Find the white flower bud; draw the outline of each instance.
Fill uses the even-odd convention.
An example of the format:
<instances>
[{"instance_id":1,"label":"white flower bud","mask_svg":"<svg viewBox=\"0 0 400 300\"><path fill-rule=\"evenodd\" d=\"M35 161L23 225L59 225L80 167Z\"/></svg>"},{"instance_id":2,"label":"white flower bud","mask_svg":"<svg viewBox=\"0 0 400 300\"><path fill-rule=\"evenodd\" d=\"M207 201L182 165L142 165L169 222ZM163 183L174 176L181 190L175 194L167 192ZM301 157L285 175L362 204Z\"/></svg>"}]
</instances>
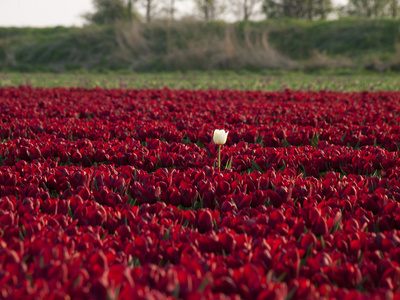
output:
<instances>
[{"instance_id":1,"label":"white flower bud","mask_svg":"<svg viewBox=\"0 0 400 300\"><path fill-rule=\"evenodd\" d=\"M218 145L222 145L226 143L228 134L229 131L225 132L224 130L220 130L216 129L214 132L213 137L213 142Z\"/></svg>"}]
</instances>

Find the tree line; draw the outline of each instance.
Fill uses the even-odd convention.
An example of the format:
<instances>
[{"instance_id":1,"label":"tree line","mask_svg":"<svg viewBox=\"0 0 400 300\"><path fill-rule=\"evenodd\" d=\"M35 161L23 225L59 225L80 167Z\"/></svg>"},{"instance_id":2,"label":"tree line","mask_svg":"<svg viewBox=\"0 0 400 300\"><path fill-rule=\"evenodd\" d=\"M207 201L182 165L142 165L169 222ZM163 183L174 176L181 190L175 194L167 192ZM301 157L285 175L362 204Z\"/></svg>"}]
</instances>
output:
<instances>
[{"instance_id":1,"label":"tree line","mask_svg":"<svg viewBox=\"0 0 400 300\"><path fill-rule=\"evenodd\" d=\"M250 20L257 18L263 17L267 19L286 18L304 19L311 20L324 19L333 14L340 17L354 16L368 18L397 18L399 14L400 0L347 0L346 4L338 6L331 0L192 0L195 5L195 12L192 12L200 19L207 21L212 21L221 19L224 15L228 14L233 15L236 20ZM171 21L176 19L177 5L181 0L93 0L95 12L86 14L84 18L91 23L100 24L109 24L118 21L123 21L140 20L150 23L157 19L162 19Z\"/></svg>"}]
</instances>

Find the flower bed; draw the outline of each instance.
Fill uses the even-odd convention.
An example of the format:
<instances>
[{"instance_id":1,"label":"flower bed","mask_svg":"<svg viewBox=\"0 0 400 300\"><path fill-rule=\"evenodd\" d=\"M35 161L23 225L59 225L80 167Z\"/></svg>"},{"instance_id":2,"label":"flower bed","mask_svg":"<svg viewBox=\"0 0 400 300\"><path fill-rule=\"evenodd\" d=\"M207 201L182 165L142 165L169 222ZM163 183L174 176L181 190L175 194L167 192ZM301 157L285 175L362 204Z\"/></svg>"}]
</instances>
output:
<instances>
[{"instance_id":1,"label":"flower bed","mask_svg":"<svg viewBox=\"0 0 400 300\"><path fill-rule=\"evenodd\" d=\"M0 286L0 298L29 299L100 299L131 298L138 299L191 298L299 299L312 298L363 299L371 297L400 300L400 158L400 92L357 93L284 91L267 93L254 91L125 90L10 87L0 89ZM212 141L214 128L229 130L226 144L221 147L221 171L217 164L218 148Z\"/></svg>"}]
</instances>

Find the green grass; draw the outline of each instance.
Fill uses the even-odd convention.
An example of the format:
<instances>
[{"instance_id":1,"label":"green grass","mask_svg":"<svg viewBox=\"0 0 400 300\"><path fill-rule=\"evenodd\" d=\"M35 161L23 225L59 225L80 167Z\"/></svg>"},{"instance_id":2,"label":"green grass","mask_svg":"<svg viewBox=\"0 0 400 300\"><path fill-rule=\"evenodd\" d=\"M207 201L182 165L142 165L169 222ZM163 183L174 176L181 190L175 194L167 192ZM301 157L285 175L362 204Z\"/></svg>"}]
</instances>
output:
<instances>
[{"instance_id":1,"label":"green grass","mask_svg":"<svg viewBox=\"0 0 400 300\"><path fill-rule=\"evenodd\" d=\"M248 72L237 73L231 72L191 72L186 74L180 73L153 73L107 74L81 73L77 74L67 73L54 74L50 73L0 73L0 87L26 85L30 85L34 87L80 87L91 88L95 87L110 88L131 88L135 89L150 88L161 88L168 87L172 89L218 89L241 90L257 90L272 91L288 89L297 90L323 90L352 91L391 90L396 91L400 90L400 83L396 74L389 73L353 74L309 74L297 72L254 73Z\"/></svg>"}]
</instances>

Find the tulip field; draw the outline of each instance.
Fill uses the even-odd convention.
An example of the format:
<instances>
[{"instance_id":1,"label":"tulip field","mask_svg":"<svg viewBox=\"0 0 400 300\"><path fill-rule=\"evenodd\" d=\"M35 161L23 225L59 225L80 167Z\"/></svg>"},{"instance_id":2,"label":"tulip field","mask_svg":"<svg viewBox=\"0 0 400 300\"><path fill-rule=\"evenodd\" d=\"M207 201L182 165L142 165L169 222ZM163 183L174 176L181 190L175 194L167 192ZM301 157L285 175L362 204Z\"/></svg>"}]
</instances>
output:
<instances>
[{"instance_id":1,"label":"tulip field","mask_svg":"<svg viewBox=\"0 0 400 300\"><path fill-rule=\"evenodd\" d=\"M77 87L34 88L30 86L0 87L0 299L400 299L400 91L370 91L358 92L281 90L273 92L228 90L91 88ZM216 138L215 129L224 131Z\"/></svg>"}]
</instances>

